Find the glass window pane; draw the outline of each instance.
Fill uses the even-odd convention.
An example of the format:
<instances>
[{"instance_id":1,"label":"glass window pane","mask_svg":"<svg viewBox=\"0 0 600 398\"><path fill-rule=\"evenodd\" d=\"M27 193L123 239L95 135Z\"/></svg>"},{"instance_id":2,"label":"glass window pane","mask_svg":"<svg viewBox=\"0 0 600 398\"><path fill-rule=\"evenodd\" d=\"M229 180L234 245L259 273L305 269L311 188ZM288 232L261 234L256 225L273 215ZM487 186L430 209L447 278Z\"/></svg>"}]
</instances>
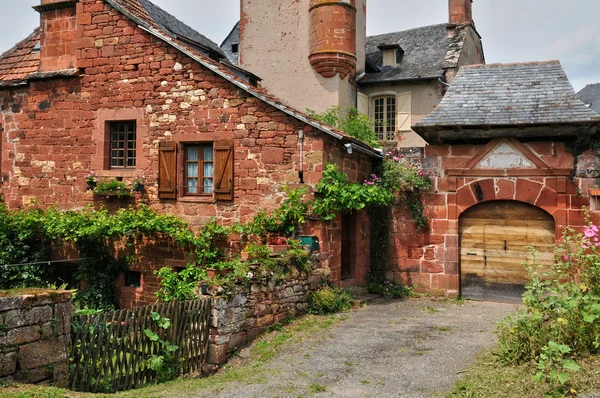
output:
<instances>
[{"instance_id":1,"label":"glass window pane","mask_svg":"<svg viewBox=\"0 0 600 398\"><path fill-rule=\"evenodd\" d=\"M190 177L198 177L198 163L194 162L188 162L187 165L187 176Z\"/></svg>"},{"instance_id":2,"label":"glass window pane","mask_svg":"<svg viewBox=\"0 0 600 398\"><path fill-rule=\"evenodd\" d=\"M211 178L204 178L204 181L203 192L208 194L213 193L213 179Z\"/></svg>"},{"instance_id":3,"label":"glass window pane","mask_svg":"<svg viewBox=\"0 0 600 398\"><path fill-rule=\"evenodd\" d=\"M197 194L198 192L198 179L196 178L188 178L187 191L189 193L193 194Z\"/></svg>"},{"instance_id":4,"label":"glass window pane","mask_svg":"<svg viewBox=\"0 0 600 398\"><path fill-rule=\"evenodd\" d=\"M212 161L213 159L213 146L211 145L207 145L203 146L203 160L206 161Z\"/></svg>"},{"instance_id":5,"label":"glass window pane","mask_svg":"<svg viewBox=\"0 0 600 398\"><path fill-rule=\"evenodd\" d=\"M187 160L190 161L195 161L195 162L199 160L198 156L199 154L198 146L189 146L187 149Z\"/></svg>"},{"instance_id":6,"label":"glass window pane","mask_svg":"<svg viewBox=\"0 0 600 398\"><path fill-rule=\"evenodd\" d=\"M213 177L214 175L214 164L211 162L205 162L204 165L203 169L203 173L204 177Z\"/></svg>"}]
</instances>

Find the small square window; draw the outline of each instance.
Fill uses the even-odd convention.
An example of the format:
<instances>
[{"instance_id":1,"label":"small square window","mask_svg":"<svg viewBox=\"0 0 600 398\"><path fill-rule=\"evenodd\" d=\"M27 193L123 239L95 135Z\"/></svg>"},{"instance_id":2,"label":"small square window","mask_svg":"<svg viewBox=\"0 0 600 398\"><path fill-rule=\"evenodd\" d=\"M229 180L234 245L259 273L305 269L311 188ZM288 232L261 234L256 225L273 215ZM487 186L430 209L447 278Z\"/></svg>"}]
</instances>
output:
<instances>
[{"instance_id":1,"label":"small square window","mask_svg":"<svg viewBox=\"0 0 600 398\"><path fill-rule=\"evenodd\" d=\"M237 43L231 45L231 49L232 53L238 53L239 51L239 44Z\"/></svg>"},{"instance_id":2,"label":"small square window","mask_svg":"<svg viewBox=\"0 0 600 398\"><path fill-rule=\"evenodd\" d=\"M212 143L204 143L202 144L195 144L185 145L183 153L184 195L206 195L213 194L214 186L214 152Z\"/></svg>"},{"instance_id":3,"label":"small square window","mask_svg":"<svg viewBox=\"0 0 600 398\"><path fill-rule=\"evenodd\" d=\"M136 168L136 146L137 140L136 125L136 121L127 121L123 122L109 122L110 134L110 168Z\"/></svg>"},{"instance_id":4,"label":"small square window","mask_svg":"<svg viewBox=\"0 0 600 398\"><path fill-rule=\"evenodd\" d=\"M141 287L141 273L136 271L127 271L126 275L125 276L125 286L129 287L133 287L137 288Z\"/></svg>"}]
</instances>

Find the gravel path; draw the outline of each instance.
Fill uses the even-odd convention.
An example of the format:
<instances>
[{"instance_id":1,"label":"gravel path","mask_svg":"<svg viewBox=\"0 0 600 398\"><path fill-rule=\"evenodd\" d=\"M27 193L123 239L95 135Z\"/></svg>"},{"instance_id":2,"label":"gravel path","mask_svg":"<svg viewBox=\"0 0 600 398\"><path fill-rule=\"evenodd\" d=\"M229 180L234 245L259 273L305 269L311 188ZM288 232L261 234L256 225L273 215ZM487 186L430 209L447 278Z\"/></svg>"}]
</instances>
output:
<instances>
[{"instance_id":1,"label":"gravel path","mask_svg":"<svg viewBox=\"0 0 600 398\"><path fill-rule=\"evenodd\" d=\"M413 398L439 396L443 397L465 370L474 363L476 356L492 346L495 341L495 323L515 309L514 305L480 302L466 302L460 305L453 302L424 299L410 299L403 301L378 300L361 309L353 311L347 319L332 329L319 331L309 341L293 344L265 365L268 376L265 382L258 384L230 383L215 390L198 392L195 396L204 397L239 398L244 397L302 397L307 396L332 397L408 397Z\"/></svg>"}]
</instances>

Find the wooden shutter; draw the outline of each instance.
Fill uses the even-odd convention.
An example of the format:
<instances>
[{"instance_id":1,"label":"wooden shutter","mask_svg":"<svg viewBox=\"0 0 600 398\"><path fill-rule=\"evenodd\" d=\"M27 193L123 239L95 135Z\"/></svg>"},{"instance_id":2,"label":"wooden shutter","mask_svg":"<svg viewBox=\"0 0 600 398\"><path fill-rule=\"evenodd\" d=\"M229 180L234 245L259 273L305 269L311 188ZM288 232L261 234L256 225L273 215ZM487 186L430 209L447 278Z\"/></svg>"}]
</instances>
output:
<instances>
[{"instance_id":1,"label":"wooden shutter","mask_svg":"<svg viewBox=\"0 0 600 398\"><path fill-rule=\"evenodd\" d=\"M409 92L407 93L403 93L398 95L398 127L401 132L411 131L412 120L411 113L412 109L411 98L411 93Z\"/></svg>"},{"instance_id":2,"label":"wooden shutter","mask_svg":"<svg viewBox=\"0 0 600 398\"><path fill-rule=\"evenodd\" d=\"M177 193L176 186L177 188L176 161L176 143L172 142L159 142L159 167L158 190L158 195L160 199L177 199Z\"/></svg>"},{"instance_id":3,"label":"wooden shutter","mask_svg":"<svg viewBox=\"0 0 600 398\"><path fill-rule=\"evenodd\" d=\"M233 168L234 148L232 140L224 140L215 142L214 150L215 152L215 161L214 166L215 170L214 181L214 187L215 199L220 200L233 200Z\"/></svg>"},{"instance_id":4,"label":"wooden shutter","mask_svg":"<svg viewBox=\"0 0 600 398\"><path fill-rule=\"evenodd\" d=\"M360 113L370 117L369 110L369 97L366 95L359 92L357 94L357 108Z\"/></svg>"}]
</instances>

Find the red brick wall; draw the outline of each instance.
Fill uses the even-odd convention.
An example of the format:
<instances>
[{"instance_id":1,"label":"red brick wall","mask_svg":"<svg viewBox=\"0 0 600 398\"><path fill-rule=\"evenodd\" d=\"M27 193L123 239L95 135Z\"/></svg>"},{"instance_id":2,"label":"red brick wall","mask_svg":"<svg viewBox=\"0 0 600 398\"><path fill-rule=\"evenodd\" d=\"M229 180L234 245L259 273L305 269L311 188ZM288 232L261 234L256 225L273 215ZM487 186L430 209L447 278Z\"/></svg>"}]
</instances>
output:
<instances>
[{"instance_id":1,"label":"red brick wall","mask_svg":"<svg viewBox=\"0 0 600 398\"><path fill-rule=\"evenodd\" d=\"M274 209L285 196L283 185L298 184L299 156L298 129L305 132L304 180L309 187L314 186L321 177L324 161L336 162L355 179L361 179L370 172L370 159L358 153L348 155L340 142L256 99L139 28L132 22L102 2L83 0L77 6L77 63L84 73L77 78L32 81L29 87L16 90L0 90L0 115L2 182L3 200L12 210L35 202L44 207L75 208L90 204L112 208L136 203L146 203L155 209L180 215L194 225L201 225L215 216L224 223L249 220L260 208ZM211 197L183 198L172 201L159 200L156 183L158 171L158 142L210 141L228 139L234 140L234 201L216 203ZM138 164L136 170L110 170L103 167L104 123L111 118L136 120L138 133ZM146 191L129 202L109 202L86 190L85 175L93 169L99 177L120 177L128 184L138 175L146 178ZM319 235L326 253L334 257L341 253L334 243L339 224L334 222L324 227ZM127 292L129 301L148 302L157 285L152 273L147 271L144 280L151 290ZM156 269L169 264L169 259L185 263L181 255L155 254L148 256L154 260L140 263L143 269Z\"/></svg>"},{"instance_id":2,"label":"red brick wall","mask_svg":"<svg viewBox=\"0 0 600 398\"><path fill-rule=\"evenodd\" d=\"M417 284L420 290L440 295L455 296L459 293L460 268L459 239L459 226L461 213L479 203L496 200L513 200L532 204L548 212L555 220L557 241L561 237L564 227L582 227L585 223L585 214L581 207L591 205L594 211L597 205L596 199L591 199L587 192L595 183L595 179L591 178L598 163L598 158L588 154L580 157L577 176L572 183L566 176L552 176L553 172L564 173L565 169L573 169L573 157L565 148L563 143L546 141L526 143L525 147L552 168L545 176L527 176L528 170L521 170L522 176L469 176L469 171L463 176L448 176L450 169L465 169L467 164L485 149L485 145L439 145L426 147L423 166L432 178L433 189L425 194L426 214L430 220L428 232L417 231L405 209L395 209L392 213L393 224L390 234L389 276L405 284ZM592 220L600 220L598 214L592 210Z\"/></svg>"}]
</instances>

